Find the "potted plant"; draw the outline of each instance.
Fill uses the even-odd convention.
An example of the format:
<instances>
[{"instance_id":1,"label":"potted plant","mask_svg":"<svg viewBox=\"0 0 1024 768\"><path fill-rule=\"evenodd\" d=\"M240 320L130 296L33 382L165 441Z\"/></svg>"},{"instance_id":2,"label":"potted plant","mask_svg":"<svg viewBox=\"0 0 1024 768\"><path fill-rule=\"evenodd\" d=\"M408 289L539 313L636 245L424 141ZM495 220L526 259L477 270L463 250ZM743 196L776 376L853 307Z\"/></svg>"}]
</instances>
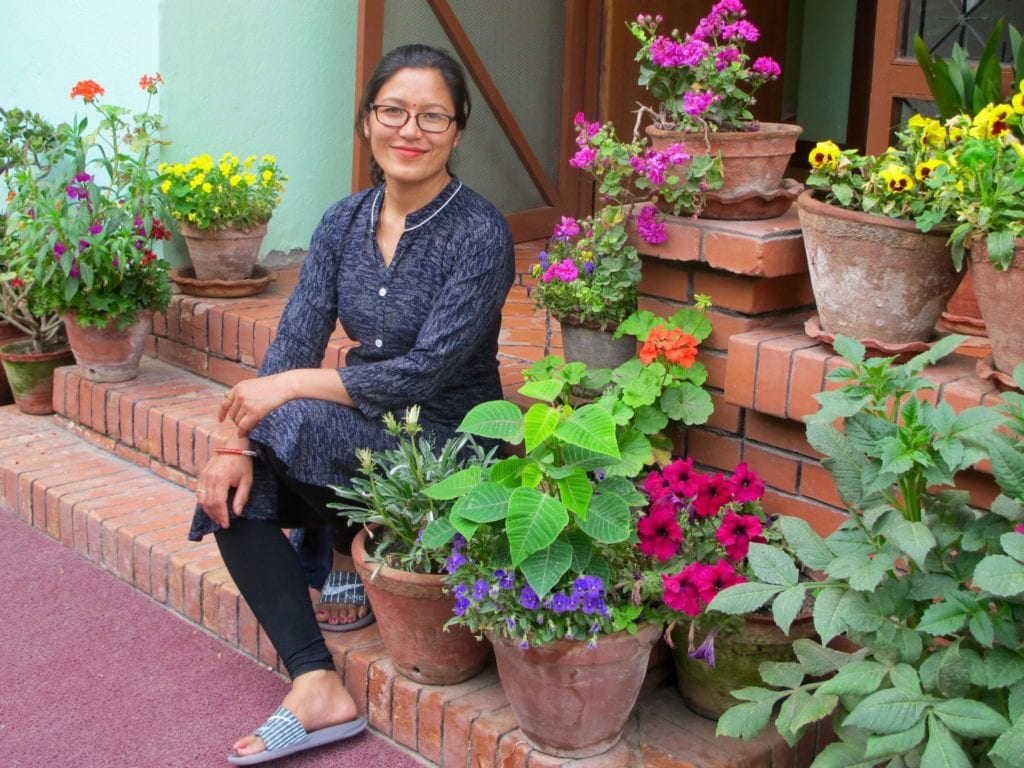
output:
<instances>
[{"instance_id":1,"label":"potted plant","mask_svg":"<svg viewBox=\"0 0 1024 768\"><path fill-rule=\"evenodd\" d=\"M487 451L466 435L452 438L437 449L419 424L419 406L408 409L401 423L389 413L384 416L385 428L396 444L388 451L359 450L360 472L351 479L351 486L332 486L340 501L330 505L345 515L351 523L364 525L353 544L353 561L373 607L383 642L397 670L408 678L428 685L455 684L475 676L490 660L490 645L475 638L466 627L444 628L453 611L454 599L444 587L442 574L448 553L428 547L423 538L429 524L447 520L455 502L426 495L428 486L445 487L446 479L469 467L461 478L477 476L493 462L493 450Z\"/></svg>"},{"instance_id":2,"label":"potted plant","mask_svg":"<svg viewBox=\"0 0 1024 768\"><path fill-rule=\"evenodd\" d=\"M19 180L33 204L13 211L11 224L18 228L21 245L8 266L24 279L29 278L44 310L62 312L68 339L84 377L99 381L122 381L135 377L151 326L153 312L165 310L171 296L166 264L153 249L158 241L171 237L159 217L163 209L152 154L160 142L161 117L146 110L133 116L126 108L99 103L105 89L93 81L85 80L75 84L70 97L80 97L100 116L96 129L91 131L86 117L63 129L63 145L51 161L51 171L43 175L23 174ZM144 75L139 84L151 101L161 77Z\"/></svg>"},{"instance_id":3,"label":"potted plant","mask_svg":"<svg viewBox=\"0 0 1024 768\"><path fill-rule=\"evenodd\" d=\"M580 220L564 216L531 272L537 283L530 291L536 305L550 312L560 322L565 360L586 362L591 368L613 368L634 356L636 345L628 339L612 340L609 334L636 309L642 263L635 247L627 241L632 228L648 243L661 243L666 237L660 214L647 200L657 200L677 214L700 209L705 191L721 183L717 160L706 156L691 158L676 145L661 151L651 149L639 138L628 144L618 141L613 125L589 122L579 113L575 120L577 132L577 150L569 164L590 173L597 182L601 204L593 215Z\"/></svg>"},{"instance_id":4,"label":"potted plant","mask_svg":"<svg viewBox=\"0 0 1024 768\"><path fill-rule=\"evenodd\" d=\"M994 368L1002 372L1003 382L1013 385L1011 373L1024 359L1024 335L1018 303L1024 289L1024 125L1024 83L1023 79L1009 103L989 105L970 118L963 114L948 121L949 132L958 139L950 144L943 173L932 182L955 223L950 240L954 264L961 266L965 253L969 253L972 281L991 346Z\"/></svg>"},{"instance_id":5,"label":"potted plant","mask_svg":"<svg viewBox=\"0 0 1024 768\"><path fill-rule=\"evenodd\" d=\"M793 662L792 639L813 635L809 612L802 610L800 619L784 633L775 626L769 615L750 614L739 618L711 610L708 606L721 590L746 581L751 570L748 554L751 543L769 544L779 538L777 528L761 507L765 483L743 463L730 475L696 472L692 460L679 458L647 475L643 487L651 502L638 525L639 550L660 563L646 575L643 590L663 611L662 621L669 625L678 691L689 709L714 720L735 702L730 691L760 683L758 669L760 661Z\"/></svg>"},{"instance_id":6,"label":"potted plant","mask_svg":"<svg viewBox=\"0 0 1024 768\"><path fill-rule=\"evenodd\" d=\"M640 65L639 81L659 103L656 108L646 107L641 110L654 120L647 132L656 148L679 142L690 155L722 155L723 188L708 195L708 200L717 204L702 215L720 218L734 218L728 206L739 206L743 218L767 218L783 214L800 187L784 188L782 179L801 130L800 126L755 121L751 112L757 89L781 75L780 65L768 56L752 60L745 47L759 38L759 29L746 19L747 12L740 0L719 0L691 32L683 35L677 30L668 35L657 34L663 16L641 15L627 26L641 45L636 57ZM781 208L774 200L781 198L785 201Z\"/></svg>"},{"instance_id":7,"label":"potted plant","mask_svg":"<svg viewBox=\"0 0 1024 768\"><path fill-rule=\"evenodd\" d=\"M865 359L863 345L842 337L835 344L848 364L828 375L840 387L817 395L822 409L808 419L808 440L822 455L851 514L836 531L823 540L804 521L783 517L779 526L795 558L777 549L751 544L750 561L757 579L722 591L710 607L725 612L747 612L770 601L777 622L785 629L791 609L808 591L814 594L813 616L820 641L795 641L796 663L761 665L763 685L733 692L740 702L719 720L718 734L750 738L770 721L791 745L813 722L831 716L838 740L819 753L813 766L997 765L1022 766L1024 667L1020 658L1024 617L1024 448L1024 399L1010 392L1005 399L1005 410L982 405L955 413L945 401L933 406L924 393L932 386L919 375L966 338L952 335L904 364L895 365L892 358ZM987 513L969 507L967 492L952 489L955 473L988 458L1001 493ZM821 573L819 582L798 582L801 567Z\"/></svg>"},{"instance_id":8,"label":"potted plant","mask_svg":"<svg viewBox=\"0 0 1024 768\"><path fill-rule=\"evenodd\" d=\"M821 332L827 341L839 334L856 338L873 347L892 352L907 348L920 350L933 334L935 323L963 275L956 270L947 245L950 229L939 226L949 218L939 191L947 162L945 152L948 139L946 128L936 120L915 115L898 135L897 146L880 155L863 155L855 149L841 150L831 141L819 142L809 154L811 172L805 181L809 188L798 199L798 209Z\"/></svg>"},{"instance_id":9,"label":"potted plant","mask_svg":"<svg viewBox=\"0 0 1024 768\"><path fill-rule=\"evenodd\" d=\"M47 158L60 144L58 129L37 114L21 109L0 109L0 177L7 187L6 202L9 210L0 211L0 318L4 331L0 338L0 360L3 364L3 378L20 410L30 414L52 414L53 373L56 367L72 363L73 359L63 335L63 323L60 315L41 306L32 278L23 279L6 265L13 262L22 247L16 224L8 224L8 211L32 205L23 190L20 196L17 178L27 174L38 176L48 171Z\"/></svg>"},{"instance_id":10,"label":"potted plant","mask_svg":"<svg viewBox=\"0 0 1024 768\"><path fill-rule=\"evenodd\" d=\"M261 158L251 155L242 160L236 155L226 151L217 162L208 154L200 154L184 164L161 164L160 170L165 176L160 188L168 197L169 208L187 245L196 281L247 281L252 278L269 220L280 201L286 178L273 155L265 154ZM188 282L179 281L187 290Z\"/></svg>"}]
</instances>

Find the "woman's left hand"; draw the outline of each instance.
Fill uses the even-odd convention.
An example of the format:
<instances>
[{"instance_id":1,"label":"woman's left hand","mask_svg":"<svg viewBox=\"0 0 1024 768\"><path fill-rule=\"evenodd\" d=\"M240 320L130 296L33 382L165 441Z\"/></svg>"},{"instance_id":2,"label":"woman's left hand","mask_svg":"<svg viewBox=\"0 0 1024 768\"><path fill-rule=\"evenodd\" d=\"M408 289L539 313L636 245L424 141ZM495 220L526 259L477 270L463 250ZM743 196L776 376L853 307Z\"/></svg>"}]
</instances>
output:
<instances>
[{"instance_id":1,"label":"woman's left hand","mask_svg":"<svg viewBox=\"0 0 1024 768\"><path fill-rule=\"evenodd\" d=\"M289 399L285 382L281 380L281 374L241 381L225 393L219 408L218 422L228 418L236 425L239 436L246 437L267 413L281 405Z\"/></svg>"}]
</instances>

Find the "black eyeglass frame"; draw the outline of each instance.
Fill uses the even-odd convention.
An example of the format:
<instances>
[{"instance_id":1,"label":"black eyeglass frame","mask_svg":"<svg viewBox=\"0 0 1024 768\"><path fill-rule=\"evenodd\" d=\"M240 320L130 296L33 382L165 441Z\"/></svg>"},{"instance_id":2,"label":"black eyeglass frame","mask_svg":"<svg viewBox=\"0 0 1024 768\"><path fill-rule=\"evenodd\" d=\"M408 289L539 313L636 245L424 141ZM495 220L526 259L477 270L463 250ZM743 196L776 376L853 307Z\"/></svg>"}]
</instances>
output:
<instances>
[{"instance_id":1,"label":"black eyeglass frame","mask_svg":"<svg viewBox=\"0 0 1024 768\"><path fill-rule=\"evenodd\" d=\"M407 124L410 118L414 117L418 128L423 131L429 133L441 134L447 132L456 120L456 116L438 112L425 112L413 113L408 110L396 105L382 104L369 104L368 109L373 112L378 123L386 127L395 128L400 128ZM448 123L445 128L440 130L428 128L421 123L420 118L426 115L430 115L436 117L443 117L447 119ZM378 110L382 108L399 111L405 114L405 119L400 123L395 124L386 122L382 119Z\"/></svg>"}]
</instances>

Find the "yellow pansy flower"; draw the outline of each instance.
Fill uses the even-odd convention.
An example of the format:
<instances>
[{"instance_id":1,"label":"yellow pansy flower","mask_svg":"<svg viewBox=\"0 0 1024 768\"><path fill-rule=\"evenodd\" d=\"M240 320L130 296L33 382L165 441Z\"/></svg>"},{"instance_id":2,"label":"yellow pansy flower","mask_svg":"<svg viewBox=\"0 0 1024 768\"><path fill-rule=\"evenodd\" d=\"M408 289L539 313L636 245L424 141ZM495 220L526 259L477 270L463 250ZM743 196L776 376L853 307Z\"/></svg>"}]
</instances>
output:
<instances>
[{"instance_id":1,"label":"yellow pansy flower","mask_svg":"<svg viewBox=\"0 0 1024 768\"><path fill-rule=\"evenodd\" d=\"M945 127L937 120L930 118L924 117L919 114L916 114L908 120L908 127L920 134L920 143L922 147L932 146L937 147L941 147L945 145L947 134Z\"/></svg>"},{"instance_id":2,"label":"yellow pansy flower","mask_svg":"<svg viewBox=\"0 0 1024 768\"><path fill-rule=\"evenodd\" d=\"M1020 114L1024 114L1024 91L1021 91L1013 96L1011 100L1011 104L1015 113Z\"/></svg>"},{"instance_id":3,"label":"yellow pansy flower","mask_svg":"<svg viewBox=\"0 0 1024 768\"><path fill-rule=\"evenodd\" d=\"M915 171L915 176L917 179L922 181L929 177L937 168L947 164L943 161L938 159L932 159L919 163Z\"/></svg>"},{"instance_id":4,"label":"yellow pansy flower","mask_svg":"<svg viewBox=\"0 0 1024 768\"><path fill-rule=\"evenodd\" d=\"M809 155L809 161L812 168L817 169L826 168L835 169L840 153L839 147L834 142L830 141L818 142Z\"/></svg>"},{"instance_id":5,"label":"yellow pansy flower","mask_svg":"<svg viewBox=\"0 0 1024 768\"><path fill-rule=\"evenodd\" d=\"M879 170L879 176L883 181L888 191L896 193L901 193L909 191L914 188L914 181L909 175L903 167L896 165L888 165Z\"/></svg>"},{"instance_id":6,"label":"yellow pansy flower","mask_svg":"<svg viewBox=\"0 0 1024 768\"><path fill-rule=\"evenodd\" d=\"M208 194L212 192L212 185L208 182L202 184L202 191Z\"/></svg>"},{"instance_id":7,"label":"yellow pansy flower","mask_svg":"<svg viewBox=\"0 0 1024 768\"><path fill-rule=\"evenodd\" d=\"M229 163L222 160L218 167L219 172L224 176L228 176L231 171L231 167Z\"/></svg>"}]
</instances>

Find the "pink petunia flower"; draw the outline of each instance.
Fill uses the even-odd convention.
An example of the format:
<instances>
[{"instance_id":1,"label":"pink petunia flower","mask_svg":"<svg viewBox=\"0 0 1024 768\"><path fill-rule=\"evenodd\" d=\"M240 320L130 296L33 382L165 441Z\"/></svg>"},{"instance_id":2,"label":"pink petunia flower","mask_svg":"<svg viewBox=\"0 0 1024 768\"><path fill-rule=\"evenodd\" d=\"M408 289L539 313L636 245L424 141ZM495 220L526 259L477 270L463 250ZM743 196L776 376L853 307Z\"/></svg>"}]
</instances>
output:
<instances>
[{"instance_id":1,"label":"pink petunia flower","mask_svg":"<svg viewBox=\"0 0 1024 768\"><path fill-rule=\"evenodd\" d=\"M732 511L728 510L715 533L716 540L725 548L727 556L732 562L739 562L746 558L749 551L750 542L758 539L763 531L762 521L758 517L751 515L739 515Z\"/></svg>"},{"instance_id":2,"label":"pink petunia flower","mask_svg":"<svg viewBox=\"0 0 1024 768\"><path fill-rule=\"evenodd\" d=\"M660 562L664 562L676 554L683 539L683 535L675 513L671 507L661 506L651 507L650 512L637 523L637 530L639 541L638 548L641 553L654 557Z\"/></svg>"}]
</instances>

